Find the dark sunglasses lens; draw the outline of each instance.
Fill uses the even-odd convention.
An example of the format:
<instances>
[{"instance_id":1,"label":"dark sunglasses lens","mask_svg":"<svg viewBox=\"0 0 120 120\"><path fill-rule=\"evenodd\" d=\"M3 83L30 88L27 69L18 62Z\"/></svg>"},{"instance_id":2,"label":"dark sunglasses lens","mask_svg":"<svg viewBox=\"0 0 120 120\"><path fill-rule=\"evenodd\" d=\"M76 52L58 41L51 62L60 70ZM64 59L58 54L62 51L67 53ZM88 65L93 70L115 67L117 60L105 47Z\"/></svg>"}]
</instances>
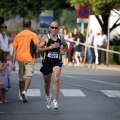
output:
<instances>
[{"instance_id":1,"label":"dark sunglasses lens","mask_svg":"<svg viewBox=\"0 0 120 120\"><path fill-rule=\"evenodd\" d=\"M51 26L52 29L58 29L58 27L55 27Z\"/></svg>"}]
</instances>

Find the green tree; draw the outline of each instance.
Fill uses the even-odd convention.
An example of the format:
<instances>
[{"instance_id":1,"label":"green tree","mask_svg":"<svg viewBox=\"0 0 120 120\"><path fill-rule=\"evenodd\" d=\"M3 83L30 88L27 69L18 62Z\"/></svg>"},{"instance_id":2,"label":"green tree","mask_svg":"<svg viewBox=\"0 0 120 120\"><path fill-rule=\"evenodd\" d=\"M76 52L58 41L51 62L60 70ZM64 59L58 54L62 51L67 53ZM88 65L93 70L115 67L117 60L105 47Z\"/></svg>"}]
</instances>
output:
<instances>
[{"instance_id":1,"label":"green tree","mask_svg":"<svg viewBox=\"0 0 120 120\"><path fill-rule=\"evenodd\" d=\"M13 0L15 1L11 0L1 0L0 3L0 15L5 17L5 19L8 19L13 17L17 15L18 15L23 18L36 18L36 16L37 16L41 13L42 9L42 0Z\"/></svg>"},{"instance_id":2,"label":"green tree","mask_svg":"<svg viewBox=\"0 0 120 120\"><path fill-rule=\"evenodd\" d=\"M71 5L75 7L76 11L80 6L85 5L87 5L88 6L90 10L90 14L96 15L95 16L99 23L104 33L107 34L108 32L108 22L111 10L117 9L120 8L120 1L118 0L67 0ZM120 25L120 23L117 22L120 20L120 18L119 18L110 29L111 32L114 28L115 28ZM101 15L101 19L100 17L99 15Z\"/></svg>"},{"instance_id":3,"label":"green tree","mask_svg":"<svg viewBox=\"0 0 120 120\"><path fill-rule=\"evenodd\" d=\"M55 10L60 9L71 8L70 5L71 4L65 1L67 0L58 0L60 1L56 0L44 0L43 2L42 0L43 8L44 9L49 9L47 10L51 9Z\"/></svg>"},{"instance_id":4,"label":"green tree","mask_svg":"<svg viewBox=\"0 0 120 120\"><path fill-rule=\"evenodd\" d=\"M48 0L44 0L42 4L43 4L43 7L42 8L46 10L49 10L50 9L54 11L54 20L58 20L61 26L62 25L66 27L66 28L70 30L70 28L73 28L73 26L71 26L76 24L76 20L77 14L76 15L74 7L71 7L70 3L67 2L67 0L58 0L60 1L56 0L50 0L52 1Z\"/></svg>"},{"instance_id":5,"label":"green tree","mask_svg":"<svg viewBox=\"0 0 120 120\"><path fill-rule=\"evenodd\" d=\"M43 7L41 7L45 10L53 10L54 12L54 19L58 19L60 13L61 14L62 13L62 9L72 9L74 8L70 6L70 2L69 4L66 0L58 0L60 1L56 0L46 0L42 1L42 3Z\"/></svg>"},{"instance_id":6,"label":"green tree","mask_svg":"<svg viewBox=\"0 0 120 120\"><path fill-rule=\"evenodd\" d=\"M59 16L59 20L62 26L64 26L67 30L72 32L74 28L74 27L78 26L77 25L76 21L77 15L75 10L69 10L63 9L60 15Z\"/></svg>"}]
</instances>

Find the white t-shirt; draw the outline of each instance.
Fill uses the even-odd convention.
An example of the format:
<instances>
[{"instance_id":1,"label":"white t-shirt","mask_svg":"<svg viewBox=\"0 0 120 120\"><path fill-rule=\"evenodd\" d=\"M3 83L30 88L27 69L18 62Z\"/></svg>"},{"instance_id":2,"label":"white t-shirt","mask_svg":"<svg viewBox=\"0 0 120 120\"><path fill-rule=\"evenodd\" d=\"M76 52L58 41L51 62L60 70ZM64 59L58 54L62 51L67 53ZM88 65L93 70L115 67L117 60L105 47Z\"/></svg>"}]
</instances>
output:
<instances>
[{"instance_id":1,"label":"white t-shirt","mask_svg":"<svg viewBox=\"0 0 120 120\"><path fill-rule=\"evenodd\" d=\"M93 43L94 47L95 46L99 45L98 44L99 39L100 41L100 35L97 36L96 35Z\"/></svg>"},{"instance_id":2,"label":"white t-shirt","mask_svg":"<svg viewBox=\"0 0 120 120\"><path fill-rule=\"evenodd\" d=\"M6 34L4 39L1 33L0 34L0 49L4 50L5 51L9 51L8 46L8 38Z\"/></svg>"},{"instance_id":3,"label":"white t-shirt","mask_svg":"<svg viewBox=\"0 0 120 120\"><path fill-rule=\"evenodd\" d=\"M107 43L107 37L104 33L104 35L99 35L99 39L97 43L98 46L102 46L105 45L106 41Z\"/></svg>"},{"instance_id":4,"label":"white t-shirt","mask_svg":"<svg viewBox=\"0 0 120 120\"><path fill-rule=\"evenodd\" d=\"M88 38L87 44L90 45L93 43L94 39L94 35L91 33Z\"/></svg>"}]
</instances>

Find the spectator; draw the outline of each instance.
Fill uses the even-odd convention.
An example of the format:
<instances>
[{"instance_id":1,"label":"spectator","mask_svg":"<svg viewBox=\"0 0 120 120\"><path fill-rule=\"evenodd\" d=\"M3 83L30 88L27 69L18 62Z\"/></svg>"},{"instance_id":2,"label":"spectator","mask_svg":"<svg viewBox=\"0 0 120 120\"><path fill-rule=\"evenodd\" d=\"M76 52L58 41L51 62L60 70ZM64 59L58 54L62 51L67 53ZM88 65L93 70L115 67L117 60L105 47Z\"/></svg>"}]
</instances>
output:
<instances>
[{"instance_id":1,"label":"spectator","mask_svg":"<svg viewBox=\"0 0 120 120\"><path fill-rule=\"evenodd\" d=\"M75 66L79 66L82 61L82 45L81 45L78 43L83 41L83 39L82 34L78 33L78 29L76 28L74 28L73 36L74 40L76 43L74 45L74 58L76 62Z\"/></svg>"},{"instance_id":2,"label":"spectator","mask_svg":"<svg viewBox=\"0 0 120 120\"><path fill-rule=\"evenodd\" d=\"M88 46L87 49L87 62L91 64L93 63L93 48L92 48ZM93 44L94 39L94 35L92 34L92 30L90 30L89 33L88 37L87 44L92 46Z\"/></svg>"},{"instance_id":3,"label":"spectator","mask_svg":"<svg viewBox=\"0 0 120 120\"><path fill-rule=\"evenodd\" d=\"M75 59L76 63L75 66L80 66L80 63L82 63L82 47L79 43L81 40L81 38L77 38L77 40L75 46L76 50L75 48Z\"/></svg>"},{"instance_id":4,"label":"spectator","mask_svg":"<svg viewBox=\"0 0 120 120\"><path fill-rule=\"evenodd\" d=\"M95 57L95 64L99 64L98 57L98 52L97 45L100 38L100 34L98 33L97 32L93 43L94 47Z\"/></svg>"},{"instance_id":5,"label":"spectator","mask_svg":"<svg viewBox=\"0 0 120 120\"><path fill-rule=\"evenodd\" d=\"M64 36L64 29L62 28L59 29L59 34L62 36Z\"/></svg>"},{"instance_id":6,"label":"spectator","mask_svg":"<svg viewBox=\"0 0 120 120\"><path fill-rule=\"evenodd\" d=\"M69 48L68 57L68 64L69 66L73 66L73 62L72 64L73 60L74 48L74 41L73 43L74 39L72 33L71 31L69 34L69 38L68 39L70 43L70 46L67 46L71 48Z\"/></svg>"},{"instance_id":7,"label":"spectator","mask_svg":"<svg viewBox=\"0 0 120 120\"><path fill-rule=\"evenodd\" d=\"M0 48L5 51L6 51L10 50L8 48L8 36L6 35L6 31L7 27L5 23L1 23L3 24L0 24Z\"/></svg>"},{"instance_id":8,"label":"spectator","mask_svg":"<svg viewBox=\"0 0 120 120\"><path fill-rule=\"evenodd\" d=\"M63 32L65 40L66 40L70 37L69 36L67 29L64 29Z\"/></svg>"},{"instance_id":9,"label":"spectator","mask_svg":"<svg viewBox=\"0 0 120 120\"><path fill-rule=\"evenodd\" d=\"M65 55L62 56L63 61L63 65L67 65L68 63L68 52L66 52ZM70 42L68 41L69 35L66 28L65 30L64 28L63 32L65 41L66 41L66 43Z\"/></svg>"},{"instance_id":10,"label":"spectator","mask_svg":"<svg viewBox=\"0 0 120 120\"><path fill-rule=\"evenodd\" d=\"M99 39L97 43L97 46L101 48L106 49L107 43L107 37L103 32L102 30L101 30ZM101 56L103 52L104 65L105 63L106 65L106 51L100 50L98 50L98 60L100 65L101 63Z\"/></svg>"},{"instance_id":11,"label":"spectator","mask_svg":"<svg viewBox=\"0 0 120 120\"><path fill-rule=\"evenodd\" d=\"M79 37L78 29L79 28L75 27L73 32L72 35L74 39L75 42L77 42L77 40ZM74 49L73 60L74 58L73 63L75 62L75 54L76 50L80 47L75 45L77 44L76 43L72 43L74 44L74 48L72 49Z\"/></svg>"},{"instance_id":12,"label":"spectator","mask_svg":"<svg viewBox=\"0 0 120 120\"><path fill-rule=\"evenodd\" d=\"M16 70L13 68L16 68L12 65L10 65L8 64L10 63L6 62L10 60L10 55L8 51L4 51L0 49L0 103L6 103L10 101L6 100L5 96L6 98L6 90L8 82L7 79L8 79L8 75L9 75L11 70Z\"/></svg>"},{"instance_id":13,"label":"spectator","mask_svg":"<svg viewBox=\"0 0 120 120\"><path fill-rule=\"evenodd\" d=\"M0 49L2 49L4 51L9 51L8 42L8 36L6 35L6 31L7 27L5 23L1 23L3 24L0 24ZM10 74L8 74L8 81L9 85L7 89L11 88L10 78Z\"/></svg>"}]
</instances>

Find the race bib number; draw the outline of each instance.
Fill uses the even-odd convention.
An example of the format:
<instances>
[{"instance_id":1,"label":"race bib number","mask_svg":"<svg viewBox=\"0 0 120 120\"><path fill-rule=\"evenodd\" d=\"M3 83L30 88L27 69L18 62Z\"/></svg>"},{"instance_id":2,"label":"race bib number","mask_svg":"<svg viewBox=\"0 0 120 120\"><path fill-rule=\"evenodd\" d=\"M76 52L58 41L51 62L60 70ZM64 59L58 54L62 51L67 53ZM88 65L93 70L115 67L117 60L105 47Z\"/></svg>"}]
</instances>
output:
<instances>
[{"instance_id":1,"label":"race bib number","mask_svg":"<svg viewBox=\"0 0 120 120\"><path fill-rule=\"evenodd\" d=\"M48 54L48 58L53 58L57 59L58 57L58 52L49 52Z\"/></svg>"}]
</instances>

